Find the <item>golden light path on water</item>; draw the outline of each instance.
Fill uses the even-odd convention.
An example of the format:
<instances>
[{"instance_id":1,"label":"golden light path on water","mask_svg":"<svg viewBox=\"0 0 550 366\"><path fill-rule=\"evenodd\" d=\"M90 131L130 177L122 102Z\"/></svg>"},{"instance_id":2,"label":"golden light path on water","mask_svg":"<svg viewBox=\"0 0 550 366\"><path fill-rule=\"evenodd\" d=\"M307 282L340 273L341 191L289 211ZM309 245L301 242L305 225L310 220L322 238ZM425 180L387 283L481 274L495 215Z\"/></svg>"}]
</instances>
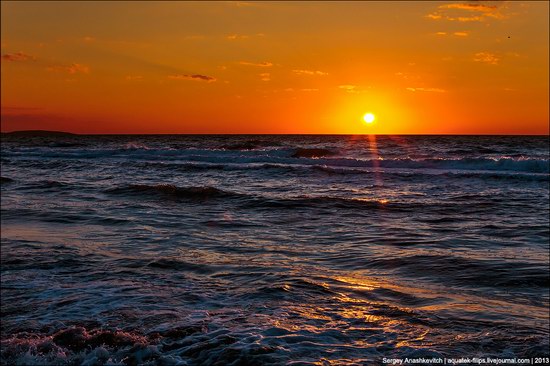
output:
<instances>
[{"instance_id":1,"label":"golden light path on water","mask_svg":"<svg viewBox=\"0 0 550 366\"><path fill-rule=\"evenodd\" d=\"M352 143L357 142L356 139L363 140L366 136L369 146L369 150L371 154L372 167L375 179L375 185L374 189L383 188L383 181L382 172L380 166L380 161L384 159L380 154L378 150L377 137L377 133L367 133L369 134L354 136L352 138ZM387 135L387 137L394 141L407 152L407 156L403 156L403 158L409 158L413 155L409 145L403 137L395 135ZM362 120L368 129L374 128L377 123L376 122L378 118L373 112L367 112L362 116ZM383 205L390 203L390 199L387 197L377 196L377 202Z\"/></svg>"}]
</instances>

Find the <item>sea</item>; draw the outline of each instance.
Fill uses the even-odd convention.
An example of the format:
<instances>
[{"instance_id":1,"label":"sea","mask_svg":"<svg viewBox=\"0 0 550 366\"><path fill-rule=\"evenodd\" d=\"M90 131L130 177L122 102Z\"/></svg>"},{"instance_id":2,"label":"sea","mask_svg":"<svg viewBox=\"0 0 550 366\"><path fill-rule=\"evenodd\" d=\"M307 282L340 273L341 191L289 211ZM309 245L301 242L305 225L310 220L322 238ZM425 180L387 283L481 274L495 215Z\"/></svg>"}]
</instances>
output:
<instances>
[{"instance_id":1,"label":"sea","mask_svg":"<svg viewBox=\"0 0 550 366\"><path fill-rule=\"evenodd\" d=\"M420 359L492 357L509 359L549 357L549 145L548 136L216 135L57 135L32 136L2 134L1 143L1 363L9 365L383 365L394 359Z\"/></svg>"}]
</instances>

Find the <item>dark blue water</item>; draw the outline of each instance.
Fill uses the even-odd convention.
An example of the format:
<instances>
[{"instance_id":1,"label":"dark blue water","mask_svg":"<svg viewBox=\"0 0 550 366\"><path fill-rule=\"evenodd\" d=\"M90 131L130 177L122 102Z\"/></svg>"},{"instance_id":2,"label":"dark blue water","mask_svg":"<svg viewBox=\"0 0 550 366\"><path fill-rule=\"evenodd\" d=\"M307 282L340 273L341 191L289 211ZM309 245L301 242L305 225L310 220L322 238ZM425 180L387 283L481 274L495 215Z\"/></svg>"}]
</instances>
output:
<instances>
[{"instance_id":1,"label":"dark blue water","mask_svg":"<svg viewBox=\"0 0 550 366\"><path fill-rule=\"evenodd\" d=\"M368 136L119 136L23 137L3 136L1 150L1 260L2 362L28 365L35 364L111 365L378 364L383 357L460 356L531 357L546 356L549 339L549 147L547 137Z\"/></svg>"}]
</instances>

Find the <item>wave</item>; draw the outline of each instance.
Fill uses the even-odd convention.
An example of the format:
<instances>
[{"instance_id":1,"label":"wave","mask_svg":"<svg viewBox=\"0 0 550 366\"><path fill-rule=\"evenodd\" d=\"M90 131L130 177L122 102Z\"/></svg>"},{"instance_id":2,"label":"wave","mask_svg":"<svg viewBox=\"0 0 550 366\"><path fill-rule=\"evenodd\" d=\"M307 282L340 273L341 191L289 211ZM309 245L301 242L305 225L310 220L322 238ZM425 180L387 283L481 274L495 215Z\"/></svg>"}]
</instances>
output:
<instances>
[{"instance_id":1,"label":"wave","mask_svg":"<svg viewBox=\"0 0 550 366\"><path fill-rule=\"evenodd\" d=\"M291 156L291 157L298 158L317 158L336 155L336 153L328 149L318 148L299 148L295 150L295 151Z\"/></svg>"},{"instance_id":2,"label":"wave","mask_svg":"<svg viewBox=\"0 0 550 366\"><path fill-rule=\"evenodd\" d=\"M324 168L365 168L380 169L380 168L416 170L424 169L435 170L442 170L489 171L504 171L534 173L548 173L550 170L549 159L525 159L502 158L498 159L486 158L472 158L450 159L441 158L423 159L412 159L408 158L392 159L365 159L365 160L349 158L326 158L322 159L312 160L310 163L319 165Z\"/></svg>"},{"instance_id":3,"label":"wave","mask_svg":"<svg viewBox=\"0 0 550 366\"><path fill-rule=\"evenodd\" d=\"M131 143L123 148L109 149L40 149L32 148L7 151L3 154L11 158L23 157L37 163L46 159L57 159L56 164L64 159L107 159L112 160L123 159L125 164L129 162L170 163L188 164L207 163L216 165L251 164L319 165L331 168L360 168L383 169L432 170L495 171L533 173L549 173L550 169L549 159L543 158L535 158L503 156L497 157L471 157L463 158L447 157L424 158L414 159L409 157L385 159L359 159L341 154L335 150L324 148L279 147L264 149L253 141L228 145L224 145L220 151L219 147L211 149L198 149L194 148L178 149L169 148L163 149L158 149Z\"/></svg>"},{"instance_id":4,"label":"wave","mask_svg":"<svg viewBox=\"0 0 550 366\"><path fill-rule=\"evenodd\" d=\"M529 327L460 318L435 317L425 312L386 304L354 300L345 316L325 304L318 305L312 308L308 305L295 308L282 307L291 319L279 318L271 324L262 324L266 318L263 313L254 322L249 322L242 312L232 312L229 307L214 310L204 318L189 318L168 324L162 323L148 329L132 327L118 329L111 326L104 327L95 322L59 322L42 326L40 330L28 329L2 339L1 364L18 365L236 365L272 365L295 364L305 365L334 364L342 365L375 364L390 353L394 357L428 358L448 356L459 357L467 352L475 354L480 352L492 356L537 357L546 352L548 345L548 334ZM301 317L308 322L302 327L294 326L296 317ZM419 333L429 334L423 342L417 342ZM431 332L436 332L439 343L431 341ZM396 337L413 341L395 344ZM149 319L158 321L164 318L160 314ZM276 292L286 293L285 289L272 289ZM486 344L492 345L488 351ZM338 319L331 322L331 317Z\"/></svg>"},{"instance_id":5,"label":"wave","mask_svg":"<svg viewBox=\"0 0 550 366\"><path fill-rule=\"evenodd\" d=\"M227 200L231 201L240 208L256 210L315 208L332 208L350 210L357 210L366 212L374 210L397 212L413 212L420 209L428 210L436 213L461 211L465 210L465 204L477 199L472 209L481 210L494 209L495 202L499 202L500 198L493 197L489 198L482 196L474 196L463 199L456 197L452 201L430 202L402 199L390 200L372 197L348 196L330 196L326 195L312 196L307 195L285 196L272 196L242 192L229 191L210 186L194 187L181 187L171 184L135 184L105 189L104 193L124 196L128 197L195 201L202 203L223 201ZM249 226L254 225L244 222L230 222L226 226ZM212 221L205 221L205 225L212 225Z\"/></svg>"},{"instance_id":6,"label":"wave","mask_svg":"<svg viewBox=\"0 0 550 366\"><path fill-rule=\"evenodd\" d=\"M126 186L107 189L105 193L115 194L144 196L151 195L157 195L174 198L182 198L202 200L214 198L233 197L239 196L238 194L224 191L213 187L180 187L170 184L158 184L154 185L142 184L135 184Z\"/></svg>"},{"instance_id":7,"label":"wave","mask_svg":"<svg viewBox=\"0 0 550 366\"><path fill-rule=\"evenodd\" d=\"M191 271L203 274L209 274L214 272L214 269L210 266L206 264L201 264L193 263L175 259L170 259L162 258L151 262L147 264L148 267L153 268L165 270Z\"/></svg>"},{"instance_id":8,"label":"wave","mask_svg":"<svg viewBox=\"0 0 550 366\"><path fill-rule=\"evenodd\" d=\"M294 197L284 198L256 197L243 205L246 208L269 208L290 209L306 207L326 207L348 209L356 209L360 210L371 209L375 210L379 209L395 211L408 211L407 204L399 204L395 203L389 204L388 202L371 199L336 197L329 196L309 197Z\"/></svg>"},{"instance_id":9,"label":"wave","mask_svg":"<svg viewBox=\"0 0 550 366\"><path fill-rule=\"evenodd\" d=\"M239 151L254 150L262 148L275 147L280 146L280 144L274 141L252 140L246 140L248 141L243 141L230 144L225 144L220 146L214 149L216 149Z\"/></svg>"},{"instance_id":10,"label":"wave","mask_svg":"<svg viewBox=\"0 0 550 366\"><path fill-rule=\"evenodd\" d=\"M324 207L367 209L368 208L377 209L407 210L409 204L389 203L385 201L372 200L368 199L325 196L311 197L307 196L289 197L272 197L227 191L208 186L202 187L181 187L170 184L158 184L154 185L142 184L136 184L127 186L108 188L104 193L128 196L143 197L153 197L175 199L185 199L203 201L211 199L237 199L241 207L254 209L277 208Z\"/></svg>"},{"instance_id":11,"label":"wave","mask_svg":"<svg viewBox=\"0 0 550 366\"><path fill-rule=\"evenodd\" d=\"M438 169L461 170L487 170L510 171L538 173L549 173L549 159L537 159L489 158L475 158L447 159L439 158L437 159L430 159L418 160L406 159L384 160L379 161L380 167L397 168L422 169Z\"/></svg>"},{"instance_id":12,"label":"wave","mask_svg":"<svg viewBox=\"0 0 550 366\"><path fill-rule=\"evenodd\" d=\"M371 166L362 167L334 166L319 164L314 165L305 163L303 164L281 163L229 163L191 162L166 162L144 161L127 162L125 165L138 168L170 171L195 172L216 170L233 171L276 171L289 174L302 175L306 173L320 173L328 176L365 175L371 175L378 171ZM394 176L399 178L408 180L423 179L423 175L427 174L443 178L474 178L498 180L541 181L546 181L550 178L548 174L535 172L500 171L492 170L478 170L448 171L434 169L430 171L425 171L419 172L418 170L402 169L388 169L383 172L384 176Z\"/></svg>"},{"instance_id":13,"label":"wave","mask_svg":"<svg viewBox=\"0 0 550 366\"><path fill-rule=\"evenodd\" d=\"M477 287L484 286L501 288L532 287L546 288L550 287L550 273L546 268L527 262L509 262L502 260L480 260L444 255L414 255L407 257L374 259L365 263L366 267L376 269L383 269L405 273L409 276L420 277L453 284Z\"/></svg>"}]
</instances>

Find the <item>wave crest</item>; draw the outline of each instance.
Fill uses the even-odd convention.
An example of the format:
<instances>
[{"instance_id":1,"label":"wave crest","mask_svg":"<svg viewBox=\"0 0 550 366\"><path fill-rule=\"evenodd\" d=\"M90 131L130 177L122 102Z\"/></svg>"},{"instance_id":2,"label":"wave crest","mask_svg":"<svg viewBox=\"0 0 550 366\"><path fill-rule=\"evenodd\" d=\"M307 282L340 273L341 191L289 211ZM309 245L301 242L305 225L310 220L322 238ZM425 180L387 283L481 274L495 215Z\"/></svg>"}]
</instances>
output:
<instances>
[{"instance_id":1,"label":"wave crest","mask_svg":"<svg viewBox=\"0 0 550 366\"><path fill-rule=\"evenodd\" d=\"M236 193L227 192L213 187L180 187L170 184L158 184L154 185L140 184L134 184L126 186L113 188L106 190L107 193L115 194L144 196L151 195L160 195L175 198L182 198L203 200L205 199L237 196Z\"/></svg>"}]
</instances>

